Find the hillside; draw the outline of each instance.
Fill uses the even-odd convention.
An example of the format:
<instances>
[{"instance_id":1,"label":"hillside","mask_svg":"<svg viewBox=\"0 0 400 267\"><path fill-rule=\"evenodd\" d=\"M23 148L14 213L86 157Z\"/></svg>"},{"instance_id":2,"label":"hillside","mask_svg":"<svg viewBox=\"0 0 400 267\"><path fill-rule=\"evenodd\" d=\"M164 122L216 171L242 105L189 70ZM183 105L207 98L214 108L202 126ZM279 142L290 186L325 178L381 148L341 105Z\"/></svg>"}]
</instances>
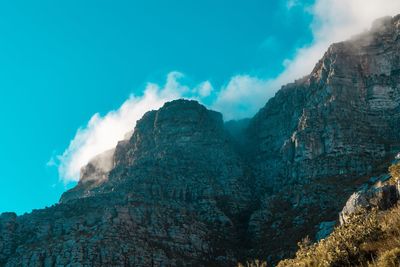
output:
<instances>
[{"instance_id":1,"label":"hillside","mask_svg":"<svg viewBox=\"0 0 400 267\"><path fill-rule=\"evenodd\" d=\"M365 186L351 197L348 201L341 215L345 220L341 220L341 225L337 226L333 232L325 238L314 244L307 238L298 243L299 248L294 259L281 261L277 266L366 266L387 267L400 265L400 208L397 204L400 196L400 164L398 161L390 167L390 174L381 176L385 181L371 179L372 186ZM343 217L343 213L348 212L350 207L352 212L347 214Z\"/></svg>"},{"instance_id":2,"label":"hillside","mask_svg":"<svg viewBox=\"0 0 400 267\"><path fill-rule=\"evenodd\" d=\"M348 199L373 177L385 173L400 147L400 16L376 21L370 31L354 37L350 40L332 45L315 67L311 74L281 88L256 115L248 120L224 123L221 113L209 110L195 101L177 100L167 103L159 110L147 112L137 123L132 136L120 142L115 149L98 156L82 169L80 181L76 187L64 193L57 205L20 216L4 212L0 217L0 266L236 266L238 262L259 259L273 264L285 258L294 256L298 242L309 236L310 243L330 233ZM310 248L302 247L297 257Z\"/></svg>"}]
</instances>

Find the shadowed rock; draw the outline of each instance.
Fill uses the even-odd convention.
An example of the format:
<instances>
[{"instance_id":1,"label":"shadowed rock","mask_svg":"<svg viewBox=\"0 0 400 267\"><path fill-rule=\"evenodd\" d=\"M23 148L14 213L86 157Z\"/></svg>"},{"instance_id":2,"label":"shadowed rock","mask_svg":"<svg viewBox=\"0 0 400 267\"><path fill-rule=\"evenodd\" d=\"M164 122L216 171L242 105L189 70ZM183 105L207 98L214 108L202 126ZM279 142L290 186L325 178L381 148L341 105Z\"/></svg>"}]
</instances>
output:
<instances>
[{"instance_id":1,"label":"shadowed rock","mask_svg":"<svg viewBox=\"0 0 400 267\"><path fill-rule=\"evenodd\" d=\"M305 235L322 237L326 233L332 222L353 192L373 175L387 168L390 159L400 148L400 17L383 19L375 24L370 32L331 46L309 75L284 87L250 120L224 123L221 114L207 109L195 101L178 100L167 103L159 110L146 113L137 123L133 134L128 135L129 139L119 142L115 150L99 156L82 169L82 177L77 186L64 194L58 205L21 216L6 214L0 215L0 266L23 266L85 265L94 266L235 266L237 261L252 258L268 259L272 263L293 253L297 244ZM392 189L381 188L376 191L375 197L363 199L363 195L355 195L349 205L348 210L360 204L388 205L387 199L391 199Z\"/></svg>"}]
</instances>

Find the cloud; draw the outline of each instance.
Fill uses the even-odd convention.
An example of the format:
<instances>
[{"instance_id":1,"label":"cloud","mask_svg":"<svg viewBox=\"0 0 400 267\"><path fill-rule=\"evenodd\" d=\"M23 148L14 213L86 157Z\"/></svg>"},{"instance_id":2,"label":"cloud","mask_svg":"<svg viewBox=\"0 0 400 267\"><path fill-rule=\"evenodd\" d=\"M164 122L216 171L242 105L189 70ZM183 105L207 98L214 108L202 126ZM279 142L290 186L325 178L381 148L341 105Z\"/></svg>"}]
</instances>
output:
<instances>
[{"instance_id":1,"label":"cloud","mask_svg":"<svg viewBox=\"0 0 400 267\"><path fill-rule=\"evenodd\" d=\"M198 95L201 97L199 98L204 98L210 96L211 92L214 90L213 87L209 81L205 81L195 88L193 93L199 92L198 93Z\"/></svg>"},{"instance_id":2,"label":"cloud","mask_svg":"<svg viewBox=\"0 0 400 267\"><path fill-rule=\"evenodd\" d=\"M330 44L348 39L355 35L368 30L375 19L386 16L393 16L400 13L400 0L317 0L312 6L304 6L304 9L312 15L313 19L311 27L314 41L308 46L299 48L294 58L285 61L285 71L276 78L272 84L277 85L281 85L299 78L310 73L318 60L322 57L324 52L326 51Z\"/></svg>"},{"instance_id":3,"label":"cloud","mask_svg":"<svg viewBox=\"0 0 400 267\"><path fill-rule=\"evenodd\" d=\"M178 72L172 72L168 74L165 85L161 87L157 84L149 83L145 89L143 95L139 96L132 95L116 110L110 111L104 117L97 113L92 116L87 125L78 129L75 136L63 154L57 157L59 174L62 179L66 182L79 180L79 175L81 167L85 166L89 161L97 155L116 146L117 142L124 139L125 134L133 130L137 120L141 118L147 111L160 108L165 102L182 97L199 99L209 95L212 90L212 85L208 82L204 82L193 88L183 85L179 81L184 75ZM54 159L50 159L49 164L54 165Z\"/></svg>"},{"instance_id":4,"label":"cloud","mask_svg":"<svg viewBox=\"0 0 400 267\"><path fill-rule=\"evenodd\" d=\"M141 96L131 95L122 105L119 109L110 112L103 116L99 114L94 114L86 126L79 129L68 147L63 154L57 157L60 177L66 182L78 180L81 167L88 163L88 161L100 153L115 147L118 141L124 139L124 135L133 129L137 120L147 111L161 107L164 102L183 97L195 99L208 103L208 107L221 111L226 119L238 119L251 116L283 85L309 74L316 63L321 57L331 43L345 40L356 34L367 30L376 18L400 13L400 0L318 0L310 6L303 6L299 0L287 0L287 6L290 12L291 7L302 8L313 16L313 20L310 26L313 36L313 42L307 46L299 48L293 58L287 59L283 62L285 69L282 73L273 79L266 80L261 77L254 77L244 74L234 76L229 79L225 86L216 90L209 81L204 81L193 87L182 84L183 73L171 72L167 77L166 83L162 86L155 84L149 83ZM267 42L260 45L264 46L271 45L272 40L267 38ZM50 161L48 165L54 165L54 161Z\"/></svg>"},{"instance_id":5,"label":"cloud","mask_svg":"<svg viewBox=\"0 0 400 267\"><path fill-rule=\"evenodd\" d=\"M396 0L319 0L312 6L311 11L315 18L312 26L313 28L314 36L321 42L338 41L350 38L353 35L369 29L374 20L381 17L391 15L391 16L396 15L400 12L400 1Z\"/></svg>"},{"instance_id":6,"label":"cloud","mask_svg":"<svg viewBox=\"0 0 400 267\"><path fill-rule=\"evenodd\" d=\"M264 79L257 77L253 77L246 75L240 75L232 77L226 86L219 91L216 101L212 107L223 112L226 119L241 118L253 115L278 90L283 85L308 75L321 57L328 48L330 44L348 39L355 35L368 30L375 19L389 15L393 16L400 13L400 0L318 0L312 5L307 5L303 6L304 11L310 13L313 18L311 26L313 41L310 45L298 48L293 58L287 59L283 62L285 69L281 74L272 79ZM295 6L300 7L300 1L294 0L287 0L287 6L289 9ZM268 37L263 45L268 45L274 40Z\"/></svg>"},{"instance_id":7,"label":"cloud","mask_svg":"<svg viewBox=\"0 0 400 267\"><path fill-rule=\"evenodd\" d=\"M272 96L272 92L268 90L270 82L246 75L239 75L231 78L228 84L220 90L215 101L211 106L211 108L222 112L225 120L238 119L245 118L256 113L261 106L264 105L267 99ZM270 96L267 92L271 92Z\"/></svg>"}]
</instances>

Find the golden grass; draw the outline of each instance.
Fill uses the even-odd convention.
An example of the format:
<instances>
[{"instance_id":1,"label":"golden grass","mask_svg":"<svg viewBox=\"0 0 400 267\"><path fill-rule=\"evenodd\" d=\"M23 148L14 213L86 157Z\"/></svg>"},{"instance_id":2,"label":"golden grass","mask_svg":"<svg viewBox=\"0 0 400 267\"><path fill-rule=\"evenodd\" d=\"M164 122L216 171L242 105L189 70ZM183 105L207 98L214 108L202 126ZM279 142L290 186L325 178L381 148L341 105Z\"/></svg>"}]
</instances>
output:
<instances>
[{"instance_id":1,"label":"golden grass","mask_svg":"<svg viewBox=\"0 0 400 267\"><path fill-rule=\"evenodd\" d=\"M362 245L367 242L372 242L378 239L382 233L377 220L377 212L374 210L368 213L361 210L352 216L347 224L337 227L333 233L327 238L320 241L319 243L308 246L304 246L300 245L295 259L282 261L278 266L352 266L356 265L364 261L368 261L370 257L370 253L366 253L362 248Z\"/></svg>"},{"instance_id":2,"label":"golden grass","mask_svg":"<svg viewBox=\"0 0 400 267\"><path fill-rule=\"evenodd\" d=\"M393 181L397 181L400 177L400 162L399 162L395 164L394 164L389 167L389 171Z\"/></svg>"},{"instance_id":3,"label":"golden grass","mask_svg":"<svg viewBox=\"0 0 400 267\"><path fill-rule=\"evenodd\" d=\"M385 267L400 266L400 206L396 206L387 211L369 210L360 210L351 216L350 221L344 225L336 227L333 233L328 237L315 244L311 244L307 240L299 243L299 248L294 259L282 260L277 267L292 266L306 267L335 266L354 266L377 267ZM390 166L389 171L392 177L388 182L392 184L396 183L400 178L400 162Z\"/></svg>"},{"instance_id":4,"label":"golden grass","mask_svg":"<svg viewBox=\"0 0 400 267\"><path fill-rule=\"evenodd\" d=\"M360 211L352 216L349 222L344 225L337 227L333 233L327 238L315 244L309 245L299 244L299 249L294 259L285 260L280 262L277 266L300 266L304 267L329 266L362 266L379 267L400 266L400 207L396 206L390 210L385 212L373 210L371 211Z\"/></svg>"},{"instance_id":5,"label":"golden grass","mask_svg":"<svg viewBox=\"0 0 400 267\"><path fill-rule=\"evenodd\" d=\"M267 267L267 262L259 260L255 260L251 261L245 263L247 264L243 264L239 263L238 266L239 267Z\"/></svg>"},{"instance_id":6,"label":"golden grass","mask_svg":"<svg viewBox=\"0 0 400 267\"><path fill-rule=\"evenodd\" d=\"M387 211L378 211L377 209L367 210L360 210L353 214L351 216L346 224L336 227L332 234L317 243L312 244L308 236L298 243L298 249L294 259L290 259L284 260L278 263L277 267L321 267L350 266L373 267L393 267L400 266L400 204ZM400 161L389 168L391 179L386 183L394 184L400 179ZM256 260L245 264L239 264L238 267L266 267L268 263Z\"/></svg>"}]
</instances>

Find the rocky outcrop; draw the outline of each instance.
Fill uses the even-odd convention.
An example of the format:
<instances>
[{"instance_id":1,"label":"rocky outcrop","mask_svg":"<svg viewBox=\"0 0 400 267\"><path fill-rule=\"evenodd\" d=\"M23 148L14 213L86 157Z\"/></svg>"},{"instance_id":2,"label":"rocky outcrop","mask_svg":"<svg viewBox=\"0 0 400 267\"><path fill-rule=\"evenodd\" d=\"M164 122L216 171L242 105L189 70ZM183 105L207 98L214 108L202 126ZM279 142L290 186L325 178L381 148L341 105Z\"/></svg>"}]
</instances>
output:
<instances>
[{"instance_id":1,"label":"rocky outcrop","mask_svg":"<svg viewBox=\"0 0 400 267\"><path fill-rule=\"evenodd\" d=\"M95 157L85 166L81 170L80 179L77 186L70 190L64 193L61 197L60 202L63 203L75 198L87 197L91 195L91 189L95 188L99 186L108 180L109 173L114 167L114 159L115 149L111 149L100 154Z\"/></svg>"},{"instance_id":2,"label":"rocky outcrop","mask_svg":"<svg viewBox=\"0 0 400 267\"><path fill-rule=\"evenodd\" d=\"M345 224L349 219L352 214L360 211L361 210L374 208L378 210L386 210L391 208L400 200L399 182L392 184L387 181L391 178L389 174L384 174L378 177L372 177L368 182L374 184L370 185L367 183L362 185L360 190L352 194L346 203L342 211L340 212L339 217L340 224Z\"/></svg>"},{"instance_id":3,"label":"rocky outcrop","mask_svg":"<svg viewBox=\"0 0 400 267\"><path fill-rule=\"evenodd\" d=\"M284 87L250 120L224 123L221 114L211 111L194 101L178 100L167 103L159 110L146 113L126 140L120 142L115 149L97 157L82 169L82 177L77 186L64 194L58 205L17 217L13 213L0 216L0 264L7 266L52 266L56 265L125 266L235 266L237 262L252 258L267 259L271 263L294 252L297 242L307 235L321 239L330 231L338 214L350 196L375 173L382 173L394 153L400 150L400 135L397 129L400 124L400 17L382 19L376 23L370 32L331 46L310 75ZM381 187L375 190L372 198L360 193L351 197L343 214L347 214L360 205L388 205L386 201L392 197L392 188Z\"/></svg>"},{"instance_id":4,"label":"rocky outcrop","mask_svg":"<svg viewBox=\"0 0 400 267\"><path fill-rule=\"evenodd\" d=\"M128 194L131 190L130 186L134 186L136 195L140 195L144 198L150 198L180 200L191 202L200 199L217 198L233 214L240 212L248 206L250 195L251 176L246 173L245 167L240 157L232 146L232 140L224 128L221 114L207 109L194 101L179 100L166 103L159 111L148 112L142 119L138 121L134 133L129 141L123 141L119 143L113 156L114 168L109 174L107 183L94 187L85 187L84 194L74 196L79 198L98 193L112 192L117 189ZM86 179L83 184L87 183Z\"/></svg>"},{"instance_id":5,"label":"rocky outcrop","mask_svg":"<svg viewBox=\"0 0 400 267\"><path fill-rule=\"evenodd\" d=\"M17 217L15 213L4 213L0 215L0 262L4 262L7 261L9 257L14 254L14 252L16 248L16 244L17 242L15 233L17 225L16 222Z\"/></svg>"},{"instance_id":6,"label":"rocky outcrop","mask_svg":"<svg viewBox=\"0 0 400 267\"><path fill-rule=\"evenodd\" d=\"M265 207L254 213L249 224L256 230L253 234L257 243L256 247L263 247L261 254L283 255L305 235L314 236L321 221L332 221L345 204L351 193L375 172L382 173L386 169L393 154L399 150L400 138L398 127L400 123L400 16L393 18L385 18L376 23L370 32L355 37L349 41L333 44L318 63L310 75L282 88L251 121L246 132L252 151L251 160L259 193L264 198Z\"/></svg>"},{"instance_id":7,"label":"rocky outcrop","mask_svg":"<svg viewBox=\"0 0 400 267\"><path fill-rule=\"evenodd\" d=\"M207 109L194 101L176 100L165 104L160 110L149 112L139 121L130 140L119 143L113 155L113 166L104 179L92 179L104 173L98 159L104 158L104 154L98 157L82 170L82 178L77 186L64 194L59 205L24 216L16 218L16 226L12 234L18 237L14 244L17 249L6 259L6 265L13 266L83 264L98 266L209 266L232 265L237 262L246 221L253 205L250 173L232 144L232 139L225 129L221 114Z\"/></svg>"}]
</instances>

